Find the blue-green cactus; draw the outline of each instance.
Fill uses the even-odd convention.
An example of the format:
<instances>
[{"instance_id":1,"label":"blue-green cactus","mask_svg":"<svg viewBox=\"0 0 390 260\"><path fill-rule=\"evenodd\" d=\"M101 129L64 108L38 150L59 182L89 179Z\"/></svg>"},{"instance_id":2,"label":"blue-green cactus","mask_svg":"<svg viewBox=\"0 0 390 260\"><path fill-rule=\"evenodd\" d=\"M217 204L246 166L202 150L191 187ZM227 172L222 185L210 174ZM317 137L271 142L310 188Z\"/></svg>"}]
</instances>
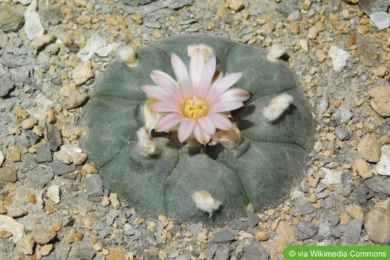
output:
<instances>
[{"instance_id":1,"label":"blue-green cactus","mask_svg":"<svg viewBox=\"0 0 390 260\"><path fill-rule=\"evenodd\" d=\"M112 191L117 193L140 213L146 215L164 214L174 218L191 221L224 221L245 215L249 204L255 211L276 205L289 194L290 189L300 178L307 161L307 156L312 147L314 132L314 124L309 105L297 83L294 74L288 67L284 61L268 59L266 50L207 35L191 35L168 38L137 50L136 59L127 64L122 60L114 61L100 77L87 105L83 108L83 120L88 132L80 141L83 149L88 153L90 159L97 167L105 183ZM251 94L244 106L231 112L231 117L237 136L232 136L234 146L219 144L212 146L208 144L195 147L178 141L176 135L157 132L149 126L140 132L149 119L145 115L145 104L147 97L140 87L147 85L155 85L150 75L151 71L160 70L175 78L175 74L171 65L171 55L175 54L189 65L188 46L205 45L217 59L217 70L226 75L242 71L242 76L233 87L245 90ZM139 144L140 138L152 143L158 151L151 152L150 156L142 152Z\"/></svg>"}]
</instances>

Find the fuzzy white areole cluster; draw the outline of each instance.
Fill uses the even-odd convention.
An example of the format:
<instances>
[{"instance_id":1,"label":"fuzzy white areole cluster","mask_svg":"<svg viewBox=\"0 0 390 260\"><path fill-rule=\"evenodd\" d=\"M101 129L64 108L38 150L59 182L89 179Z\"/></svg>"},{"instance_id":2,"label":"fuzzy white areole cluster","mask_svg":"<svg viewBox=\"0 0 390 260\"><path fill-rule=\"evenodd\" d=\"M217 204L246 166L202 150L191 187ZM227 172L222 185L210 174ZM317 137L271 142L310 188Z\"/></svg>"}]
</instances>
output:
<instances>
[{"instance_id":1,"label":"fuzzy white areole cluster","mask_svg":"<svg viewBox=\"0 0 390 260\"><path fill-rule=\"evenodd\" d=\"M293 102L293 98L291 95L284 93L272 99L267 107L264 108L262 112L267 121L274 121L280 117L289 107L292 102Z\"/></svg>"},{"instance_id":2,"label":"fuzzy white areole cluster","mask_svg":"<svg viewBox=\"0 0 390 260\"><path fill-rule=\"evenodd\" d=\"M282 45L278 43L276 43L271 46L271 49L267 56L268 60L273 62L278 60L279 59L286 53L287 49Z\"/></svg>"},{"instance_id":3,"label":"fuzzy white areole cluster","mask_svg":"<svg viewBox=\"0 0 390 260\"><path fill-rule=\"evenodd\" d=\"M219 201L213 198L211 194L208 191L202 190L198 191L197 191L192 194L192 198L195 203L197 208L207 213L209 213L209 217L211 217L214 212L215 211L219 209L222 203Z\"/></svg>"},{"instance_id":4,"label":"fuzzy white areole cluster","mask_svg":"<svg viewBox=\"0 0 390 260\"><path fill-rule=\"evenodd\" d=\"M119 48L117 52L117 57L124 62L129 66L131 67L135 67L137 64L137 60L136 53L132 47L128 46L124 46L120 48Z\"/></svg>"}]
</instances>

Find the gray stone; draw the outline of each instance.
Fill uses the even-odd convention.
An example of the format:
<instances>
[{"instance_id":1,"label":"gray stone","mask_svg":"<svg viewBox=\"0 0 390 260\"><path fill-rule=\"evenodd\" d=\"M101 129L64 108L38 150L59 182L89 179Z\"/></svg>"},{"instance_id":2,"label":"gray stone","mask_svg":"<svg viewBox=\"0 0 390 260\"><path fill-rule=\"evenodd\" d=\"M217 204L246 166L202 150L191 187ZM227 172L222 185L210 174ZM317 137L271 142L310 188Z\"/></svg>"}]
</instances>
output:
<instances>
[{"instance_id":1,"label":"gray stone","mask_svg":"<svg viewBox=\"0 0 390 260\"><path fill-rule=\"evenodd\" d=\"M239 230L247 230L249 228L249 224L247 219L236 219L231 221L230 220L229 224L232 229Z\"/></svg>"},{"instance_id":2,"label":"gray stone","mask_svg":"<svg viewBox=\"0 0 390 260\"><path fill-rule=\"evenodd\" d=\"M219 260L229 260L230 256L230 254L232 250L227 244L223 244L219 246L215 254L215 258Z\"/></svg>"},{"instance_id":3,"label":"gray stone","mask_svg":"<svg viewBox=\"0 0 390 260\"><path fill-rule=\"evenodd\" d=\"M321 240L328 239L332 236L331 228L329 224L327 223L319 223L318 227L318 231L317 235Z\"/></svg>"},{"instance_id":4,"label":"gray stone","mask_svg":"<svg viewBox=\"0 0 390 260\"><path fill-rule=\"evenodd\" d=\"M203 227L203 225L200 221L199 223L189 225L188 228L188 230L192 233L193 237L195 237L196 238L202 229Z\"/></svg>"},{"instance_id":5,"label":"gray stone","mask_svg":"<svg viewBox=\"0 0 390 260\"><path fill-rule=\"evenodd\" d=\"M336 127L335 129L335 133L338 139L342 141L348 140L352 135L351 129L350 128L346 128Z\"/></svg>"},{"instance_id":6,"label":"gray stone","mask_svg":"<svg viewBox=\"0 0 390 260\"><path fill-rule=\"evenodd\" d=\"M374 176L374 177L367 179L363 182L369 189L375 192L382 193L389 195L390 195L390 178L386 177L378 176Z\"/></svg>"},{"instance_id":7,"label":"gray stone","mask_svg":"<svg viewBox=\"0 0 390 260\"><path fill-rule=\"evenodd\" d=\"M173 0L166 0L168 1L164 1L164 5L169 8L172 9L178 9L182 7L191 5L192 4L192 0L183 0L179 1Z\"/></svg>"},{"instance_id":8,"label":"gray stone","mask_svg":"<svg viewBox=\"0 0 390 260\"><path fill-rule=\"evenodd\" d=\"M48 144L51 151L56 151L62 144L62 137L60 131L56 125L55 124L53 125L49 125L48 128Z\"/></svg>"},{"instance_id":9,"label":"gray stone","mask_svg":"<svg viewBox=\"0 0 390 260\"><path fill-rule=\"evenodd\" d=\"M96 253L89 245L81 243L76 243L72 248L69 254L69 259L79 259L81 260L94 259Z\"/></svg>"},{"instance_id":10,"label":"gray stone","mask_svg":"<svg viewBox=\"0 0 390 260\"><path fill-rule=\"evenodd\" d=\"M98 235L99 240L103 240L104 239L108 236L113 233L112 228L108 227L105 227L99 231L99 237Z\"/></svg>"},{"instance_id":11,"label":"gray stone","mask_svg":"<svg viewBox=\"0 0 390 260\"><path fill-rule=\"evenodd\" d=\"M88 198L93 198L102 196L104 194L103 189L103 183L100 176L97 174L93 174L93 175L87 178L86 181L86 191Z\"/></svg>"},{"instance_id":12,"label":"gray stone","mask_svg":"<svg viewBox=\"0 0 390 260\"><path fill-rule=\"evenodd\" d=\"M333 196L329 196L331 197L328 197L320 201L321 206L326 209L331 209L335 207L336 206L336 202L334 197Z\"/></svg>"},{"instance_id":13,"label":"gray stone","mask_svg":"<svg viewBox=\"0 0 390 260\"><path fill-rule=\"evenodd\" d=\"M341 193L344 197L348 197L351 193L353 189L353 182L352 177L350 172L343 172L341 175L341 179L339 187L340 195Z\"/></svg>"},{"instance_id":14,"label":"gray stone","mask_svg":"<svg viewBox=\"0 0 390 260\"><path fill-rule=\"evenodd\" d=\"M22 173L26 173L26 172L35 168L36 166L37 168L37 162L34 157L30 156L32 155L26 155L28 156L24 156L21 164L20 165L20 170Z\"/></svg>"},{"instance_id":15,"label":"gray stone","mask_svg":"<svg viewBox=\"0 0 390 260\"><path fill-rule=\"evenodd\" d=\"M248 211L248 222L249 226L254 227L258 225L261 220L259 216L255 213L251 211Z\"/></svg>"},{"instance_id":16,"label":"gray stone","mask_svg":"<svg viewBox=\"0 0 390 260\"><path fill-rule=\"evenodd\" d=\"M32 173L27 175L27 179L34 184L37 189L43 189L54 177L53 169L39 165L38 167L32 170Z\"/></svg>"},{"instance_id":17,"label":"gray stone","mask_svg":"<svg viewBox=\"0 0 390 260\"><path fill-rule=\"evenodd\" d=\"M243 259L248 260L268 260L269 258L269 254L259 242L255 241L254 241L244 248L244 250Z\"/></svg>"},{"instance_id":18,"label":"gray stone","mask_svg":"<svg viewBox=\"0 0 390 260\"><path fill-rule=\"evenodd\" d=\"M0 79L0 97L3 97L9 94L10 92L14 87L14 83L10 78L6 76L2 76Z\"/></svg>"},{"instance_id":19,"label":"gray stone","mask_svg":"<svg viewBox=\"0 0 390 260\"><path fill-rule=\"evenodd\" d=\"M330 227L330 229L332 236L336 238L340 238L342 234L341 230L339 226L335 226L333 227L334 226Z\"/></svg>"},{"instance_id":20,"label":"gray stone","mask_svg":"<svg viewBox=\"0 0 390 260\"><path fill-rule=\"evenodd\" d=\"M387 0L359 0L358 5L359 5L359 9L369 15L376 12L387 12L389 5L389 1Z\"/></svg>"},{"instance_id":21,"label":"gray stone","mask_svg":"<svg viewBox=\"0 0 390 260\"><path fill-rule=\"evenodd\" d=\"M333 115L335 119L338 123L340 125L348 122L353 116L353 114L348 107L342 106L340 106L333 114Z\"/></svg>"},{"instance_id":22,"label":"gray stone","mask_svg":"<svg viewBox=\"0 0 390 260\"><path fill-rule=\"evenodd\" d=\"M294 226L295 232L297 236L300 240L303 240L308 239L313 237L317 234L318 230L318 227L310 222L305 220L301 221L301 222Z\"/></svg>"},{"instance_id":23,"label":"gray stone","mask_svg":"<svg viewBox=\"0 0 390 260\"><path fill-rule=\"evenodd\" d=\"M360 205L361 205L367 202L367 195L368 191L367 187L363 184L356 187L354 187L353 194L353 196L355 204Z\"/></svg>"},{"instance_id":24,"label":"gray stone","mask_svg":"<svg viewBox=\"0 0 390 260\"><path fill-rule=\"evenodd\" d=\"M136 6L149 4L156 1L157 0L136 0L138 1L130 0L122 0L123 3L130 6Z\"/></svg>"},{"instance_id":25,"label":"gray stone","mask_svg":"<svg viewBox=\"0 0 390 260\"><path fill-rule=\"evenodd\" d=\"M54 161L49 164L53 170L55 175L63 175L69 173L70 173L76 170L76 166L73 164L65 164L61 162L57 161Z\"/></svg>"},{"instance_id":26,"label":"gray stone","mask_svg":"<svg viewBox=\"0 0 390 260\"><path fill-rule=\"evenodd\" d=\"M133 228L130 224L126 223L125 222L123 230L125 235L128 236L132 236L136 233L135 232L134 226Z\"/></svg>"},{"instance_id":27,"label":"gray stone","mask_svg":"<svg viewBox=\"0 0 390 260\"><path fill-rule=\"evenodd\" d=\"M113 221L119 216L120 212L120 210L117 210L111 209L107 215L106 216L106 223L109 227L110 226L115 222Z\"/></svg>"},{"instance_id":28,"label":"gray stone","mask_svg":"<svg viewBox=\"0 0 390 260\"><path fill-rule=\"evenodd\" d=\"M336 214L333 214L328 217L328 221L331 225L336 226L340 221L340 216Z\"/></svg>"},{"instance_id":29,"label":"gray stone","mask_svg":"<svg viewBox=\"0 0 390 260\"><path fill-rule=\"evenodd\" d=\"M347 243L352 245L357 244L360 239L360 235L363 224L363 220L357 219L352 219L351 221L345 224L339 226L345 239Z\"/></svg>"},{"instance_id":30,"label":"gray stone","mask_svg":"<svg viewBox=\"0 0 390 260\"><path fill-rule=\"evenodd\" d=\"M52 162L53 158L53 155L50 149L50 148L49 144L43 144L37 148L37 157L36 159L38 163L48 162Z\"/></svg>"},{"instance_id":31,"label":"gray stone","mask_svg":"<svg viewBox=\"0 0 390 260\"><path fill-rule=\"evenodd\" d=\"M24 21L24 18L22 14L15 10L11 8L4 8L2 7L0 11L0 29L4 31L5 32L10 32L19 30L22 26Z\"/></svg>"},{"instance_id":32,"label":"gray stone","mask_svg":"<svg viewBox=\"0 0 390 260\"><path fill-rule=\"evenodd\" d=\"M236 240L234 234L230 232L225 230L221 230L216 233L215 234L212 240L212 242L217 243L226 243L231 242Z\"/></svg>"},{"instance_id":33,"label":"gray stone","mask_svg":"<svg viewBox=\"0 0 390 260\"><path fill-rule=\"evenodd\" d=\"M325 184L321 181L314 190L315 193L317 194L323 191L327 188L327 185Z\"/></svg>"},{"instance_id":34,"label":"gray stone","mask_svg":"<svg viewBox=\"0 0 390 260\"><path fill-rule=\"evenodd\" d=\"M156 240L153 234L150 230L141 230L141 238L140 236L141 241L143 241L145 247L154 246L158 245L157 244Z\"/></svg>"},{"instance_id":35,"label":"gray stone","mask_svg":"<svg viewBox=\"0 0 390 260\"><path fill-rule=\"evenodd\" d=\"M298 209L298 213L301 215L306 215L316 212L317 209L309 202L306 202L301 205L300 205Z\"/></svg>"}]
</instances>

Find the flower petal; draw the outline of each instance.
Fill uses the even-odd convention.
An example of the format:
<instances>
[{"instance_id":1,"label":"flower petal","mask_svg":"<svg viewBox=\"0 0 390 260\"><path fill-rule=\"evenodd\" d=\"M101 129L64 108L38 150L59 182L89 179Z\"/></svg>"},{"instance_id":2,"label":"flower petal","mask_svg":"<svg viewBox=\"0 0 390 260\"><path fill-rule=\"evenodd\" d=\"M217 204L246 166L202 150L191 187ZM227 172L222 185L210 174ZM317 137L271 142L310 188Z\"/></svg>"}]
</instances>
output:
<instances>
[{"instance_id":1,"label":"flower petal","mask_svg":"<svg viewBox=\"0 0 390 260\"><path fill-rule=\"evenodd\" d=\"M208 117L212 120L214 124L218 129L226 131L231 129L232 127L232 122L228 119L226 115L218 113L214 113L216 114L210 114Z\"/></svg>"},{"instance_id":2,"label":"flower petal","mask_svg":"<svg viewBox=\"0 0 390 260\"><path fill-rule=\"evenodd\" d=\"M226 91L219 96L216 101L216 102L220 102L237 101L241 102L245 101L250 98L250 93L243 89L234 88Z\"/></svg>"},{"instance_id":3,"label":"flower petal","mask_svg":"<svg viewBox=\"0 0 390 260\"><path fill-rule=\"evenodd\" d=\"M178 133L178 138L180 142L184 142L185 141L192 135L196 122L195 120L184 117L183 118L179 126Z\"/></svg>"},{"instance_id":4,"label":"flower petal","mask_svg":"<svg viewBox=\"0 0 390 260\"><path fill-rule=\"evenodd\" d=\"M180 105L174 102L156 102L151 106L152 110L153 110L157 112L175 112L179 114L183 114L182 113Z\"/></svg>"},{"instance_id":5,"label":"flower petal","mask_svg":"<svg viewBox=\"0 0 390 260\"><path fill-rule=\"evenodd\" d=\"M206 116L198 119L197 122L200 126L206 133L210 135L214 135L216 131L216 128L213 122L210 117Z\"/></svg>"},{"instance_id":6,"label":"flower petal","mask_svg":"<svg viewBox=\"0 0 390 260\"><path fill-rule=\"evenodd\" d=\"M149 97L154 98L158 100L169 102L171 102L174 100L170 94L164 89L162 87L156 86L146 85L141 87L141 90L146 93Z\"/></svg>"},{"instance_id":7,"label":"flower petal","mask_svg":"<svg viewBox=\"0 0 390 260\"><path fill-rule=\"evenodd\" d=\"M194 129L194 135L197 141L200 143L204 145L208 143L210 140L210 135L203 130L201 126L197 123L196 122Z\"/></svg>"},{"instance_id":8,"label":"flower petal","mask_svg":"<svg viewBox=\"0 0 390 260\"><path fill-rule=\"evenodd\" d=\"M197 50L193 55L191 58L190 63L190 78L192 83L193 89L194 89L198 88L199 82L200 82L205 64L203 53L199 50Z\"/></svg>"},{"instance_id":9,"label":"flower petal","mask_svg":"<svg viewBox=\"0 0 390 260\"><path fill-rule=\"evenodd\" d=\"M242 102L234 101L229 101L225 102L220 102L213 105L212 106L209 111L209 113L213 113L226 112L234 110L239 108L243 106L244 105Z\"/></svg>"},{"instance_id":10,"label":"flower petal","mask_svg":"<svg viewBox=\"0 0 390 260\"><path fill-rule=\"evenodd\" d=\"M196 96L200 99L204 99L210 89L212 80L215 73L216 67L216 57L212 56L206 63L203 69L202 75L198 86L195 90Z\"/></svg>"},{"instance_id":11,"label":"flower petal","mask_svg":"<svg viewBox=\"0 0 390 260\"><path fill-rule=\"evenodd\" d=\"M169 75L168 74L158 70L155 70L150 73L151 77L156 84L164 89L174 97L176 101L177 99L180 103L183 98L183 97L179 89L175 80Z\"/></svg>"},{"instance_id":12,"label":"flower petal","mask_svg":"<svg viewBox=\"0 0 390 260\"><path fill-rule=\"evenodd\" d=\"M188 98L192 97L193 93L192 92L192 87L187 68L185 64L177 55L173 53L171 57L171 62L173 70L181 88L184 96L184 98L188 99Z\"/></svg>"},{"instance_id":13,"label":"flower petal","mask_svg":"<svg viewBox=\"0 0 390 260\"><path fill-rule=\"evenodd\" d=\"M169 131L183 120L183 116L180 115L176 113L171 113L161 118L157 124L156 123L155 130L158 132L169 132Z\"/></svg>"},{"instance_id":14,"label":"flower petal","mask_svg":"<svg viewBox=\"0 0 390 260\"><path fill-rule=\"evenodd\" d=\"M241 72L236 72L238 73L232 73L220 79L213 84L208 94L205 99L207 103L213 103L218 97L220 95L232 86L241 78L242 74Z\"/></svg>"}]
</instances>

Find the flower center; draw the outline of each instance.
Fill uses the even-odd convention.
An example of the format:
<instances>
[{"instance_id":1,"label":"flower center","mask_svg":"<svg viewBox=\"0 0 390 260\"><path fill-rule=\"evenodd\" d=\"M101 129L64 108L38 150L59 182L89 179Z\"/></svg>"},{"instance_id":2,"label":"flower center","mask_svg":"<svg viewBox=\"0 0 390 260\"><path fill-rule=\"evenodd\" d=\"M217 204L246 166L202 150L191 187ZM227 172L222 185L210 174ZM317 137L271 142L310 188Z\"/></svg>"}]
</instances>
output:
<instances>
[{"instance_id":1,"label":"flower center","mask_svg":"<svg viewBox=\"0 0 390 260\"><path fill-rule=\"evenodd\" d=\"M194 97L191 99L186 100L184 104L184 114L185 116L193 119L197 119L207 115L207 111L208 109L205 102L202 100L198 100L196 96L192 96Z\"/></svg>"}]
</instances>

